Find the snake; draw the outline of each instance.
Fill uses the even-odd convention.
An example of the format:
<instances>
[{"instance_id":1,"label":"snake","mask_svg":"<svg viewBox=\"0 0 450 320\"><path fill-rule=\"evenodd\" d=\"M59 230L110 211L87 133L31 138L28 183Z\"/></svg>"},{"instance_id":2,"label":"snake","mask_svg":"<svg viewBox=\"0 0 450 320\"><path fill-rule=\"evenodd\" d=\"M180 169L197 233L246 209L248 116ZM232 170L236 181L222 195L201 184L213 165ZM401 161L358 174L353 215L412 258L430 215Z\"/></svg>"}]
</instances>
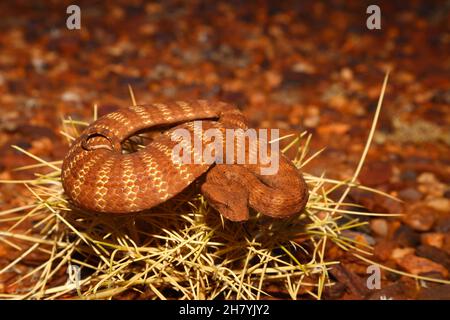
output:
<instances>
[{"instance_id":1,"label":"snake","mask_svg":"<svg viewBox=\"0 0 450 320\"><path fill-rule=\"evenodd\" d=\"M229 129L248 129L248 121L238 107L224 102L216 101L196 100L194 101L177 101L166 103L152 103L120 108L113 112L103 115L86 127L71 145L62 163L61 176L62 185L70 203L78 208L89 211L114 215L138 213L154 207L169 200L180 193L195 181L202 179L200 191L209 204L225 218L232 221L246 221L250 218L249 207L272 218L286 218L300 213L305 208L309 195L307 185L300 170L281 152L277 150L279 166L275 174L261 174L262 163L232 163L221 161L210 162L202 161L202 155L194 147L187 145L183 152L196 161L187 162L173 161L172 150L181 142L173 137L176 130L183 129L200 142L201 146L206 147L207 141L203 133L210 128L225 133ZM158 128L162 131L140 149L128 153L124 151L124 143L131 137L146 130ZM195 123L202 124L202 131L195 130ZM236 144L236 150L244 146Z\"/></svg>"}]
</instances>

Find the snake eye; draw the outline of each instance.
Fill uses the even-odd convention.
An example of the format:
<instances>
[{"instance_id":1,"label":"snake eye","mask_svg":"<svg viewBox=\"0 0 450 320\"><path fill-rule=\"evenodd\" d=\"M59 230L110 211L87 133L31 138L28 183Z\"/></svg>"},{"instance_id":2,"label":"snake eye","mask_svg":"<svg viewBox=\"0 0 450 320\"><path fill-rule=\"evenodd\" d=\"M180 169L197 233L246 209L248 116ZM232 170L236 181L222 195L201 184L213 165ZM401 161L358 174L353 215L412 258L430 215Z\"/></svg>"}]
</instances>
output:
<instances>
[{"instance_id":1,"label":"snake eye","mask_svg":"<svg viewBox=\"0 0 450 320\"><path fill-rule=\"evenodd\" d=\"M120 150L120 142L113 136L111 137L106 130L104 131L100 131L90 132L86 133L81 136L81 146L84 150L89 151L91 151L99 149L106 149L110 151ZM104 144L100 143L91 144L87 143L92 139L97 137L99 137L104 138L101 140L107 140L108 144Z\"/></svg>"}]
</instances>

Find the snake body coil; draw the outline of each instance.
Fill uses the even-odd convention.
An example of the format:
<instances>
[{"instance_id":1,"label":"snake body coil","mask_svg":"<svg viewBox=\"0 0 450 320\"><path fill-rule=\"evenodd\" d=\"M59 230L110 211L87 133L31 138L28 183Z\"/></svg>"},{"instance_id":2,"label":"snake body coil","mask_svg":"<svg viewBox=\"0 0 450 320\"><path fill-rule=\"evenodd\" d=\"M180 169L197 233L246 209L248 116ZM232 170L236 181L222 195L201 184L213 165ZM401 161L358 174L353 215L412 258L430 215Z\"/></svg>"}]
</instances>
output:
<instances>
[{"instance_id":1,"label":"snake body coil","mask_svg":"<svg viewBox=\"0 0 450 320\"><path fill-rule=\"evenodd\" d=\"M155 104L135 106L118 110L103 116L86 128L79 138L75 140L63 162L62 171L62 181L65 192L76 206L92 211L110 213L127 213L136 212L151 208L178 194L200 176L208 171L206 179L201 188L202 193L211 205L227 218L234 221L248 220L248 206L262 213L277 218L287 217L299 212L304 208L308 198L308 191L303 177L297 169L283 154L279 155L279 171L273 175L260 175L260 164L239 164L175 163L172 159L172 150L179 143L170 138L175 129L187 129L193 137L205 143L204 136L194 137L193 120L201 120L203 131L212 128L223 130L230 128L247 129L246 119L238 109L228 104L220 102L212 103L200 100L192 102L176 102L168 104ZM170 124L177 125L157 137L142 149L130 154L122 154L121 143L132 135L141 130L157 126ZM195 149L191 149L192 157L199 157Z\"/></svg>"}]
</instances>

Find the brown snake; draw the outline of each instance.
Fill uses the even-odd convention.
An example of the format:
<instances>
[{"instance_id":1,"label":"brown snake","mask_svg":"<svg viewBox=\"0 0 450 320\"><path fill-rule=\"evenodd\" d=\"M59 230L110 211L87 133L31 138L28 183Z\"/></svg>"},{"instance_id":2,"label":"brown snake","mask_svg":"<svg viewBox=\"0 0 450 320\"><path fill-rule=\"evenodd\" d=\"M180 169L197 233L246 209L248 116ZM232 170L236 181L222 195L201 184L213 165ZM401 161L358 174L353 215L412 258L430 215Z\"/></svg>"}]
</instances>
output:
<instances>
[{"instance_id":1,"label":"brown snake","mask_svg":"<svg viewBox=\"0 0 450 320\"><path fill-rule=\"evenodd\" d=\"M302 175L289 159L280 153L278 173L271 175L260 175L260 164L196 164L174 163L171 156L172 150L178 142L170 138L175 129L184 128L194 136L193 120L202 120L203 129L247 128L246 120L237 108L222 102L213 103L200 100L191 102L176 102L168 104L156 104L133 106L110 113L98 119L83 131L80 137L75 140L63 162L62 171L62 183L66 194L76 206L92 211L110 213L131 213L151 208L175 196L208 170L206 180L201 187L201 192L211 205L225 217L233 221L243 221L249 218L248 206L271 217L282 218L291 216L302 211L308 199L308 190ZM141 150L123 155L121 143L140 130L168 124L178 125L155 138ZM198 156L194 149L190 149L193 157ZM204 136L200 136L200 141L205 144Z\"/></svg>"}]
</instances>

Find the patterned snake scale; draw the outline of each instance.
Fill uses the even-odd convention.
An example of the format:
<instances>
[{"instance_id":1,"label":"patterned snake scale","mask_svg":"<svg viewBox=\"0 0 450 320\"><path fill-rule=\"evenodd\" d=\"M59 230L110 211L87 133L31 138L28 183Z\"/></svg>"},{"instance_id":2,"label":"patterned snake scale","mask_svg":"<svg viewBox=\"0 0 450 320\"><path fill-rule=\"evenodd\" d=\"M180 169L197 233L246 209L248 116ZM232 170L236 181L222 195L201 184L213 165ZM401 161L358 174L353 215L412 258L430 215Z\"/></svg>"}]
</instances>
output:
<instances>
[{"instance_id":1,"label":"patterned snake scale","mask_svg":"<svg viewBox=\"0 0 450 320\"><path fill-rule=\"evenodd\" d=\"M171 135L175 129L184 128L195 138L194 121L201 121L203 131L209 128L215 128L223 131L227 128L235 128L247 129L246 120L241 112L235 107L222 102L209 102L200 100L188 102L158 103L128 107L105 115L88 126L74 142L64 160L62 167L62 183L66 194L74 205L89 211L120 214L136 212L151 208L175 196L206 172L206 178L200 189L209 204L225 217L233 221L246 221L249 217L249 207L266 215L277 218L289 217L302 211L308 199L308 192L306 184L300 172L284 155L279 154L279 169L275 175L261 175L259 164L237 164L177 163L172 160L172 149L180 142L171 140ZM176 126L161 133L142 149L132 153L123 153L121 143L138 131L165 125ZM195 148L191 148L191 157L200 161L202 158ZM206 141L202 133L199 139L203 145Z\"/></svg>"}]
</instances>

